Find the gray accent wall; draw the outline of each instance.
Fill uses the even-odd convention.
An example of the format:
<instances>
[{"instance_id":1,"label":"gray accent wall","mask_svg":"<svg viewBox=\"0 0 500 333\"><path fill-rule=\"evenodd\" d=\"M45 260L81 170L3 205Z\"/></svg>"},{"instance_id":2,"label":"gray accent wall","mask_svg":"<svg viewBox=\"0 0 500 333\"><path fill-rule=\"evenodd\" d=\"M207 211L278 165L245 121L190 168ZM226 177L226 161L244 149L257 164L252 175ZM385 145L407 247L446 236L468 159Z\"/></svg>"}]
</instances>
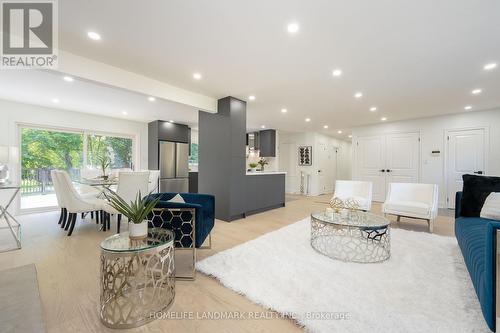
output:
<instances>
[{"instance_id":1,"label":"gray accent wall","mask_svg":"<svg viewBox=\"0 0 500 333\"><path fill-rule=\"evenodd\" d=\"M198 192L215 195L216 208L216 218L225 221L230 221L244 217L246 209L246 164L245 154L246 132L246 102L233 97L226 97L218 100L218 113L215 114L199 111L199 169Z\"/></svg>"}]
</instances>

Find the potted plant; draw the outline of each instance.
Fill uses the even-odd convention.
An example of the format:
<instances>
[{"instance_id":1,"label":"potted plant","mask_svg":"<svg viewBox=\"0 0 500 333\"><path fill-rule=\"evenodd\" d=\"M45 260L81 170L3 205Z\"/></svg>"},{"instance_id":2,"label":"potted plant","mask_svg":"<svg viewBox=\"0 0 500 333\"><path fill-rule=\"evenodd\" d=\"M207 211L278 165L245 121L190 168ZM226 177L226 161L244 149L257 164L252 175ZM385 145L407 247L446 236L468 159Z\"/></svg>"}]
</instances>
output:
<instances>
[{"instance_id":1,"label":"potted plant","mask_svg":"<svg viewBox=\"0 0 500 333\"><path fill-rule=\"evenodd\" d=\"M98 157L98 161L102 170L102 178L107 181L108 177L106 174L106 170L110 165L111 161L108 155L106 154L104 154Z\"/></svg>"},{"instance_id":2,"label":"potted plant","mask_svg":"<svg viewBox=\"0 0 500 333\"><path fill-rule=\"evenodd\" d=\"M257 163L249 163L249 166L251 170L251 172L256 172L256 169L258 165Z\"/></svg>"},{"instance_id":3,"label":"potted plant","mask_svg":"<svg viewBox=\"0 0 500 333\"><path fill-rule=\"evenodd\" d=\"M128 203L116 193L109 190L105 195L108 200L110 205L114 208L121 214L127 218L129 222L129 235L130 239L144 239L147 237L148 229L148 222L147 217L160 200L160 198L153 200L149 200L145 197L144 199L140 192L137 195L135 201Z\"/></svg>"},{"instance_id":4,"label":"potted plant","mask_svg":"<svg viewBox=\"0 0 500 333\"><path fill-rule=\"evenodd\" d=\"M264 166L268 164L268 161L266 159L262 158L261 158L258 163L261 167L261 171L264 171Z\"/></svg>"}]
</instances>

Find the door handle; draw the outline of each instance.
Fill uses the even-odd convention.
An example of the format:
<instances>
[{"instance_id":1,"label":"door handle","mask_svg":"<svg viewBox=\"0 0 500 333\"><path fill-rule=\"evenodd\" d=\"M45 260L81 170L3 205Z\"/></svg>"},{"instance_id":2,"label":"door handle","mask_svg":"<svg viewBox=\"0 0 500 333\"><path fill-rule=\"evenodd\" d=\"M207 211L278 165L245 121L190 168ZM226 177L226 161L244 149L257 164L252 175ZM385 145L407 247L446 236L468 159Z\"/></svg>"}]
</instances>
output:
<instances>
[{"instance_id":1,"label":"door handle","mask_svg":"<svg viewBox=\"0 0 500 333\"><path fill-rule=\"evenodd\" d=\"M474 172L474 174L482 175L483 173L483 171L476 171L478 172Z\"/></svg>"}]
</instances>

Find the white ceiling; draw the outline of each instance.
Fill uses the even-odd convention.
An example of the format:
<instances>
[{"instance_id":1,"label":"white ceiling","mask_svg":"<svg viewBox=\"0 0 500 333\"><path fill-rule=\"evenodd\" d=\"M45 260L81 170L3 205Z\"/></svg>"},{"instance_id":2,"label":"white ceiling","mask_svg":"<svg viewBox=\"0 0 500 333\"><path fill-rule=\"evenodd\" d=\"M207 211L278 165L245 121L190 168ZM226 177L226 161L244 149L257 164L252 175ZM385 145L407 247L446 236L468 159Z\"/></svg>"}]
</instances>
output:
<instances>
[{"instance_id":1,"label":"white ceiling","mask_svg":"<svg viewBox=\"0 0 500 333\"><path fill-rule=\"evenodd\" d=\"M473 105L473 111L500 107L500 68L489 72L482 71L483 64L494 61L500 63L500 2L491 0L427 0L413 1L381 0L375 1L305 0L227 0L207 1L185 0L151 0L144 2L129 0L59 1L59 47L70 52L119 67L187 89L218 98L230 95L244 99L253 94L258 98L248 106L248 126L254 128L264 124L268 127L294 131L315 130L335 135L338 129L344 130L343 137L354 126L379 122L382 116L390 121L461 112L465 105ZM86 102L102 110L118 110L122 108L120 97ZM286 25L293 21L300 24L299 32L292 36L286 32ZM88 39L86 33L91 30L100 33L103 40L95 42ZM343 70L342 78L334 78L331 74L336 67ZM479 86L484 92L474 97L469 91ZM200 72L204 77L198 82L191 77L194 72ZM358 100L352 96L359 90L365 96ZM368 111L371 106L377 106L379 111L372 113ZM285 115L279 112L284 106L289 110ZM77 107L81 101L75 100L73 107ZM303 122L306 117L313 119L308 123ZM329 125L329 130L322 129L325 124Z\"/></svg>"},{"instance_id":2,"label":"white ceiling","mask_svg":"<svg viewBox=\"0 0 500 333\"><path fill-rule=\"evenodd\" d=\"M0 76L0 98L10 100L49 107L126 119L144 122L160 119L171 120L196 127L198 122L198 110L189 106L165 100L158 99L150 103L144 95L76 78L74 82L67 82L63 80L64 75L60 73L35 70L4 70ZM54 103L52 99L58 99L59 103Z\"/></svg>"}]
</instances>

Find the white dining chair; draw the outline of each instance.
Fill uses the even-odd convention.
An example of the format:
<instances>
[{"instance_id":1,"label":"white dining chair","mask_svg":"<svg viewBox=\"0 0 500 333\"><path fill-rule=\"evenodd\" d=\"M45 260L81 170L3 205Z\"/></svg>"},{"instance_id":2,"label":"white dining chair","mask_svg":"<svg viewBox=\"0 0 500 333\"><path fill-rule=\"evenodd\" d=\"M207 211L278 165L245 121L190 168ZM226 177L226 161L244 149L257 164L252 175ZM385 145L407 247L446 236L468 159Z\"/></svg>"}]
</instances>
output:
<instances>
[{"instance_id":1,"label":"white dining chair","mask_svg":"<svg viewBox=\"0 0 500 333\"><path fill-rule=\"evenodd\" d=\"M338 180L335 183L335 188L334 197L337 197L344 201L348 199L354 199L358 205L360 210L369 211L371 210L372 200L372 182L362 181Z\"/></svg>"},{"instance_id":2,"label":"white dining chair","mask_svg":"<svg viewBox=\"0 0 500 333\"><path fill-rule=\"evenodd\" d=\"M158 193L159 187L160 170L140 170L143 172L149 172L149 180L148 193Z\"/></svg>"},{"instance_id":3,"label":"white dining chair","mask_svg":"<svg viewBox=\"0 0 500 333\"><path fill-rule=\"evenodd\" d=\"M66 209L68 213L68 217L66 223L65 230L69 230L67 235L71 237L75 224L78 213L85 213L95 211L100 211L105 204L104 200L93 197L84 198L75 189L69 175L66 171L56 171L55 174L56 175L58 184L61 190L61 196L62 204Z\"/></svg>"},{"instance_id":4,"label":"white dining chair","mask_svg":"<svg viewBox=\"0 0 500 333\"><path fill-rule=\"evenodd\" d=\"M384 215L396 215L398 223L401 217L405 217L417 219L422 219L427 221L429 226L429 231L433 233L434 221L438 214L438 185L434 184L404 183L390 183L386 199L382 208Z\"/></svg>"},{"instance_id":5,"label":"white dining chair","mask_svg":"<svg viewBox=\"0 0 500 333\"><path fill-rule=\"evenodd\" d=\"M120 172L118 175L118 183L116 193L118 195L128 203L135 201L138 194L140 192L142 196L148 195L150 171L140 171L138 172ZM117 214L117 233L120 233L121 214L107 202L103 207L104 212L106 213L104 219L105 228L110 229L110 214Z\"/></svg>"},{"instance_id":6,"label":"white dining chair","mask_svg":"<svg viewBox=\"0 0 500 333\"><path fill-rule=\"evenodd\" d=\"M60 189L58 178L56 174L57 170L51 170L50 173L57 201L57 204L60 209L60 215L58 223L62 227L64 227L66 222L67 212L64 206L63 207L61 196L62 198L61 187Z\"/></svg>"}]
</instances>

